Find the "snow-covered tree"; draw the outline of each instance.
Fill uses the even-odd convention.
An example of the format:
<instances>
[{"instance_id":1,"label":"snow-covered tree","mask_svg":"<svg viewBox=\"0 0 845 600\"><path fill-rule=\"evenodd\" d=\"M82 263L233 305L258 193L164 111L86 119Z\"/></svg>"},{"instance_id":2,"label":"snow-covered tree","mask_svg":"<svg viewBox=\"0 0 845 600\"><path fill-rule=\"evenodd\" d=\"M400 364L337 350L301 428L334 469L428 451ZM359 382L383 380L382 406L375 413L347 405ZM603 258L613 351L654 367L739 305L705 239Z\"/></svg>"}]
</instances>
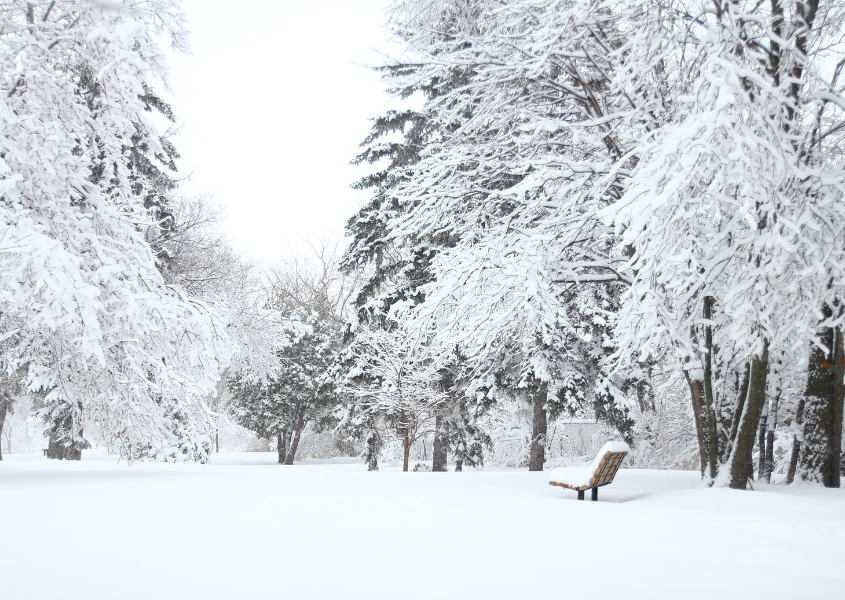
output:
<instances>
[{"instance_id":1,"label":"snow-covered tree","mask_svg":"<svg viewBox=\"0 0 845 600\"><path fill-rule=\"evenodd\" d=\"M825 67L827 48L841 33L841 8L832 5L824 20L814 21L817 4L743 6L725 1L693 27L698 42L679 67L691 84L678 90L674 112L664 123L648 132L621 199L603 211L632 250L631 281L619 323L626 333L616 357L629 363L672 347L689 382L702 450L702 468L732 487L744 488L749 477L752 451L765 403L771 351L820 344L825 348L811 351L807 398L825 396L822 406L832 406L830 389L843 375L814 377L832 362L840 370L832 334L826 342L819 333L839 323L831 308L841 304L842 171L837 171L836 131L842 127L823 113L841 113L842 98ZM809 451L837 469L825 435L824 447ZM725 382L744 372L737 396L732 397ZM727 430L727 455L720 455L718 440Z\"/></svg>"},{"instance_id":2,"label":"snow-covered tree","mask_svg":"<svg viewBox=\"0 0 845 600\"><path fill-rule=\"evenodd\" d=\"M365 442L366 461L370 470L377 469L377 457L382 444L394 441L402 445L403 471L409 471L410 450L418 440L435 433L436 418L447 405L449 397L440 387L439 364L425 354L425 347L417 346L412 338L402 331L378 329L362 331L353 342L340 353L342 367L339 386L341 393L350 398L338 407L338 431L357 436Z\"/></svg>"},{"instance_id":3,"label":"snow-covered tree","mask_svg":"<svg viewBox=\"0 0 845 600\"><path fill-rule=\"evenodd\" d=\"M180 287L210 305L221 319L232 345L231 365L220 372L221 380L203 399L202 411L195 425L217 442L221 423L230 418L229 409L233 398L225 382L230 373L242 373L249 377L261 379L278 370L280 363L279 353L289 341L285 329L285 321L279 311L267 308L261 271L237 252L220 227L224 217L222 209L216 205L211 197L173 195L168 200L170 226L166 228L155 225L147 228L145 234L151 245L159 249L159 265L166 282Z\"/></svg>"},{"instance_id":4,"label":"snow-covered tree","mask_svg":"<svg viewBox=\"0 0 845 600\"><path fill-rule=\"evenodd\" d=\"M357 227L352 252L380 252L445 239L427 253L426 277L405 294L420 305L401 316L412 329L423 332L435 328L432 342L444 356L457 348L470 364L466 389L485 389L487 398L496 391L536 390L529 396L538 408L534 437L537 468L541 468L543 432L547 412L560 410L549 404L550 392L575 378L601 409L597 413L630 428L625 397L603 369L601 359L612 346L612 313L627 275L620 271L629 258L606 226L593 217L619 193L620 180L631 162L626 142L636 138L632 125L656 119L653 98L638 105L611 81L615 69L627 60L646 36L661 33L646 3L633 5L548 2L450 2L408 1L394 5L393 28L408 47L408 60L389 64L384 77L393 91L426 90L426 105L407 126L398 113L390 124L405 125L406 143L374 146L372 155L414 158L375 178L380 184L372 204L349 224ZM638 65L653 73L662 44L656 44ZM657 88L655 75L640 86L646 95ZM407 250L400 258L400 270L411 264Z\"/></svg>"},{"instance_id":5,"label":"snow-covered tree","mask_svg":"<svg viewBox=\"0 0 845 600\"><path fill-rule=\"evenodd\" d=\"M279 366L265 377L259 377L249 371L238 371L228 382L234 400L231 411L235 421L264 438L276 438L279 464L293 465L301 435L307 425L316 421L336 403L333 387L324 376L332 363L339 333L336 323L323 317L317 312L297 311L287 317L283 332L288 340L278 354Z\"/></svg>"},{"instance_id":6,"label":"snow-covered tree","mask_svg":"<svg viewBox=\"0 0 845 600\"><path fill-rule=\"evenodd\" d=\"M175 2L164 0L103 4L59 0L52 2L7 1L0 15L0 148L0 240L0 306L20 330L2 334L19 336L17 363L28 365L27 387L44 392L47 411L57 410L70 422L69 431L78 431L86 418L97 419L104 442L132 456L132 448L149 447L149 454L157 457L174 456L172 448L184 446L172 431L173 414L191 415L218 379L220 368L228 362L229 343L221 322L208 305L165 282L156 265L156 255L140 231L155 220L155 208L138 186L141 161L166 173L173 153L146 115L155 86L167 86L167 69L157 40L168 39L176 50L188 49L184 17ZM180 457L203 459L203 455L178 453ZM187 445L202 447L201 435ZM190 438L196 429L189 425L184 431Z\"/></svg>"}]
</instances>

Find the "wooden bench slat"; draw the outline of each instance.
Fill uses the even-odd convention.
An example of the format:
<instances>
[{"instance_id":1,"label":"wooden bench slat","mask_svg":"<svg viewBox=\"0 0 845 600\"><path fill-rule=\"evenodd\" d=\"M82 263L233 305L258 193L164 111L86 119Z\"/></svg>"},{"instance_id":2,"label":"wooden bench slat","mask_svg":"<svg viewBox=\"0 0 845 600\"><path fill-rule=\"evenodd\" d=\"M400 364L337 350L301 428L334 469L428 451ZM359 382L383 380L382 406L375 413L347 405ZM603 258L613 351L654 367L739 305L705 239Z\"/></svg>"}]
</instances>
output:
<instances>
[{"instance_id":1,"label":"wooden bench slat","mask_svg":"<svg viewBox=\"0 0 845 600\"><path fill-rule=\"evenodd\" d=\"M597 500L597 488L612 483L628 451L612 451L608 450L600 459L596 468L589 481L589 485L573 485L558 481L549 481L549 485L554 485L579 492L579 499L583 499L583 492L588 489L593 489L593 500Z\"/></svg>"}]
</instances>

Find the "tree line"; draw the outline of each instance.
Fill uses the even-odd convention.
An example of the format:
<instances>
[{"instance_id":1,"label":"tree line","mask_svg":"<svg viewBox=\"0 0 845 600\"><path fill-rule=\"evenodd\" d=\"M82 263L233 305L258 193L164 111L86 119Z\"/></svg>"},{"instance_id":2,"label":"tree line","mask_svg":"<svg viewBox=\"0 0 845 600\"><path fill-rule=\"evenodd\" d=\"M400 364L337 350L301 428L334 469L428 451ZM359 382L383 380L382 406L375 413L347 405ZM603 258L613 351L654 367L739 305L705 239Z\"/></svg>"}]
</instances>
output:
<instances>
[{"instance_id":1,"label":"tree line","mask_svg":"<svg viewBox=\"0 0 845 600\"><path fill-rule=\"evenodd\" d=\"M392 111L376 119L358 161L384 167L357 184L373 191L372 199L348 224L352 242L344 264L350 272L368 265L373 274L359 296L355 340L376 334L409 339L420 362L440 369L443 413L462 427L504 394L523 394L535 407L530 468L541 468L547 420L561 414L588 415L612 425L627 442L652 436L638 423L672 381L685 382L702 475L713 483L742 489L754 475L753 452L758 447L758 478L771 478L775 432L788 426L793 441L786 478L840 485L844 359L841 351L843 218L843 57L841 3L644 2L464 1L403 1L392 6L391 29L407 48L404 57L384 63L383 78L393 96L423 98L421 110ZM360 377L377 373L359 360Z\"/></svg>"},{"instance_id":2,"label":"tree line","mask_svg":"<svg viewBox=\"0 0 845 600\"><path fill-rule=\"evenodd\" d=\"M176 4L162 0L108 12L72 2L11 2L3 15L3 230L0 244L4 414L16 393L37 395L54 455L74 458L87 443L81 424L95 421L102 441L130 459L207 460L217 422L226 416L277 444L280 463L292 464L307 425L326 431L376 469L387 445L399 448L405 471L419 442L431 441L433 471L481 465L498 438L492 417L510 402L530 407L529 469L543 469L551 425L561 418L596 419L634 447L637 465L667 466L691 453L707 482L741 489L781 467L788 483L799 479L837 488L841 469L845 356L842 349L845 158L843 8L840 1L787 3L516 0L404 0L391 5L389 27L406 51L378 66L389 94L419 106L378 115L353 164L370 165L370 173L353 185L370 197L347 224L348 246L338 263L331 251L310 267L293 260L264 270L246 263L214 229L215 213L206 200L179 198L175 173L178 154L167 132L158 132L147 116L152 110L173 121L172 111L153 91L167 82L155 33L186 49L185 24Z\"/></svg>"}]
</instances>

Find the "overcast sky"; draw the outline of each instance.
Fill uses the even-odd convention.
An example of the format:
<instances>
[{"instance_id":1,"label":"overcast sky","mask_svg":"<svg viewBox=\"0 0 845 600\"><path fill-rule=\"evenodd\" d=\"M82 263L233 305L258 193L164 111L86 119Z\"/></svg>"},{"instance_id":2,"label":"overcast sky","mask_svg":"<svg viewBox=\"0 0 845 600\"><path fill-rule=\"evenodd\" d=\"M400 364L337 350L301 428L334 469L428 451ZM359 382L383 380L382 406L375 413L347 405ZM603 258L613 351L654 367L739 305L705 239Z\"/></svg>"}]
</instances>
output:
<instances>
[{"instance_id":1,"label":"overcast sky","mask_svg":"<svg viewBox=\"0 0 845 600\"><path fill-rule=\"evenodd\" d=\"M177 163L181 174L193 173L185 193L213 192L218 203L227 207L226 226L237 247L256 257L271 259L286 252L288 242L295 244L300 239L340 230L365 196L348 186L367 171L348 165L370 127L369 119L390 107L377 74L358 65L378 63L381 58L370 49L389 50L385 7L389 0L262 0L239 3L223 0L184 0L183 7L190 23L192 54L170 56L174 108L183 126L175 143L183 158Z\"/></svg>"}]
</instances>

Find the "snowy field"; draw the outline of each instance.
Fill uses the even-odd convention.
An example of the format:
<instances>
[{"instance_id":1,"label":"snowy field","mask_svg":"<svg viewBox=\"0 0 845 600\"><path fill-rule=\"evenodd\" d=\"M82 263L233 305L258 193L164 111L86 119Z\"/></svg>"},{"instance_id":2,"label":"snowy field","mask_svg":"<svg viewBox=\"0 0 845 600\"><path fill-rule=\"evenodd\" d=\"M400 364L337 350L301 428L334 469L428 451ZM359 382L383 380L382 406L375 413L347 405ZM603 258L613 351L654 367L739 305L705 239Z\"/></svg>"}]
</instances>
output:
<instances>
[{"instance_id":1,"label":"snowy field","mask_svg":"<svg viewBox=\"0 0 845 600\"><path fill-rule=\"evenodd\" d=\"M328 598L334 599L615 598L845 598L845 491L801 486L756 486L757 492L699 489L696 473L622 470L613 485L601 489L598 503L576 501L574 492L547 486L545 473L493 469L455 473L366 472L363 465L342 459L281 468L270 453L220 453L212 466L160 464L116 465L114 458L88 452L81 463L51 461L30 455L10 455L0 465L0 513L4 518L0 567L0 596L3 600L82 599L188 599Z\"/></svg>"}]
</instances>

